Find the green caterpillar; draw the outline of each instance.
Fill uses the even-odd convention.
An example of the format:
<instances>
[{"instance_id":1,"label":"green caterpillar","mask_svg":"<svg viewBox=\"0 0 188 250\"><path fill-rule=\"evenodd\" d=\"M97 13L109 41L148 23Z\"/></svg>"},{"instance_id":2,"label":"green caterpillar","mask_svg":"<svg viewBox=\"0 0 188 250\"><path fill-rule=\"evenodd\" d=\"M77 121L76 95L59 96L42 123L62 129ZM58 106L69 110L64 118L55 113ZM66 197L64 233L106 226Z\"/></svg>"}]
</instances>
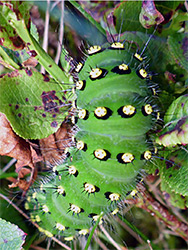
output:
<instances>
[{"instance_id":1,"label":"green caterpillar","mask_svg":"<svg viewBox=\"0 0 188 250\"><path fill-rule=\"evenodd\" d=\"M88 49L88 55L85 63L79 63L75 69L76 74L74 91L76 91L77 99L73 106L75 113L72 118L73 126L73 145L68 149L67 158L64 163L53 168L54 174L50 174L50 180L44 182L37 188L29 192L25 206L30 212L31 219L39 224L39 230L44 233L49 237L56 235L60 235L64 236L66 240L72 240L76 234L81 235L86 235L91 227L102 214L110 213L114 214L118 212L118 203L124 200L131 191L135 188L140 171L146 163L151 161L155 152L154 146L148 138L148 133L153 127L156 122L159 115L153 95L155 95L156 91L151 80L151 75L146 66L145 60L140 53L131 53L130 48L126 47L124 43L115 42L105 48L98 46L93 46ZM99 222L102 223L102 217Z\"/></svg>"}]
</instances>

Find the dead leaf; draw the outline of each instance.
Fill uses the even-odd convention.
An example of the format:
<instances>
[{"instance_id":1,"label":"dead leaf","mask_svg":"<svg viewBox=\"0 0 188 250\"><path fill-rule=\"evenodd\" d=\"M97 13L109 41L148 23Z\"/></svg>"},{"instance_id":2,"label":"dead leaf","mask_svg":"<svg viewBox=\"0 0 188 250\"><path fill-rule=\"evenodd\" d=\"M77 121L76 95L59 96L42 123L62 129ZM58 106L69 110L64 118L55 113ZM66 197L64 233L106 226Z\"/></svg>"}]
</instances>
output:
<instances>
[{"instance_id":1,"label":"dead leaf","mask_svg":"<svg viewBox=\"0 0 188 250\"><path fill-rule=\"evenodd\" d=\"M69 124L65 122L61 124L61 126L56 133L51 135L46 138L42 139L39 140L40 148L44 161L53 166L57 164L59 164L63 162L63 161L66 157L64 150L72 144L72 133L73 133Z\"/></svg>"},{"instance_id":2,"label":"dead leaf","mask_svg":"<svg viewBox=\"0 0 188 250\"><path fill-rule=\"evenodd\" d=\"M13 183L8 188L18 187L25 191L32 185L37 176L37 169L35 166L37 162L44 162L48 165L53 166L62 163L66 157L65 148L72 146L72 135L73 133L71 127L68 123L64 122L56 133L49 136L46 138L40 139L37 144L37 140L33 142L22 138L15 134L11 127L9 122L4 114L0 112L0 155L4 155L12 157L17 159L16 167L16 171L18 174L18 179L12 178L7 179ZM24 177L30 173L30 181L23 180Z\"/></svg>"},{"instance_id":3,"label":"dead leaf","mask_svg":"<svg viewBox=\"0 0 188 250\"><path fill-rule=\"evenodd\" d=\"M38 63L38 62L35 58L31 57L30 58L23 62L22 65L25 67L29 67L27 68L32 67L36 67Z\"/></svg>"},{"instance_id":4,"label":"dead leaf","mask_svg":"<svg viewBox=\"0 0 188 250\"><path fill-rule=\"evenodd\" d=\"M16 167L16 171L18 174L18 179L15 185L15 186L19 186L20 178L23 178L24 175L28 174L28 170L24 172L23 167L25 166L29 166L30 170L31 178L29 182L31 184L33 180L33 177L36 176L35 171L33 158L35 158L35 162L39 160L39 158L36 154L34 150L32 152L30 144L28 143L13 132L9 122L6 117L3 113L0 113L0 155L4 155L12 157L16 159L17 159Z\"/></svg>"}]
</instances>

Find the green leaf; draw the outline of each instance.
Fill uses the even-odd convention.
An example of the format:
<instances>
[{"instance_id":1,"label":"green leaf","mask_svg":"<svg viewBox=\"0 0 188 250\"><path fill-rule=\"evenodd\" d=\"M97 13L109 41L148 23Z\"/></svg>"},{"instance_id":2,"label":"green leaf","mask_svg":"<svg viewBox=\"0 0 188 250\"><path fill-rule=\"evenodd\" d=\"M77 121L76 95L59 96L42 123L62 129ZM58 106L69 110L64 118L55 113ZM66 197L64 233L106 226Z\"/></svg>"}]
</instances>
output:
<instances>
[{"instance_id":1,"label":"green leaf","mask_svg":"<svg viewBox=\"0 0 188 250\"><path fill-rule=\"evenodd\" d=\"M171 11L175 11L180 4L183 5L184 3L184 1L170 0L172 1L155 1L155 4L159 10L160 11L164 14L169 13Z\"/></svg>"},{"instance_id":2,"label":"green leaf","mask_svg":"<svg viewBox=\"0 0 188 250\"><path fill-rule=\"evenodd\" d=\"M164 118L165 126L156 140L157 143L160 144L164 145L165 147L174 146L178 144L184 144L182 145L188 144L188 95L183 95L176 99L171 105L167 111Z\"/></svg>"},{"instance_id":3,"label":"green leaf","mask_svg":"<svg viewBox=\"0 0 188 250\"><path fill-rule=\"evenodd\" d=\"M158 35L164 37L168 37L169 35L178 34L176 33L185 28L184 23L187 20L188 16L186 12L187 11L182 11L184 3L184 1L155 1L155 4L157 9L165 18L164 22L158 27L158 31L159 31Z\"/></svg>"},{"instance_id":4,"label":"green leaf","mask_svg":"<svg viewBox=\"0 0 188 250\"><path fill-rule=\"evenodd\" d=\"M0 54L3 60L3 63L0 59L0 63L4 64L6 67L5 63L8 64L9 68L13 70L16 69L20 69L20 67L22 63L30 58L29 54L27 53L25 49L16 51L10 49L2 46L0 46ZM15 68L12 68L13 67Z\"/></svg>"},{"instance_id":5,"label":"green leaf","mask_svg":"<svg viewBox=\"0 0 188 250\"><path fill-rule=\"evenodd\" d=\"M173 15L172 20L167 23L166 26L164 25L161 31L161 33L160 35L164 37L168 37L170 35L175 35L179 32L186 32L186 28L188 19L188 13L175 12L174 17ZM184 25L185 23L185 27Z\"/></svg>"},{"instance_id":6,"label":"green leaf","mask_svg":"<svg viewBox=\"0 0 188 250\"><path fill-rule=\"evenodd\" d=\"M39 40L39 36L38 31L36 25L32 22L31 21L31 25L30 32L31 34L38 43Z\"/></svg>"},{"instance_id":7,"label":"green leaf","mask_svg":"<svg viewBox=\"0 0 188 250\"><path fill-rule=\"evenodd\" d=\"M11 250L9 249L19 250L21 249L23 244L24 244L25 238L26 236L24 232L15 225L0 218L0 233L1 231L0 238L0 249L5 250Z\"/></svg>"},{"instance_id":8,"label":"green leaf","mask_svg":"<svg viewBox=\"0 0 188 250\"><path fill-rule=\"evenodd\" d=\"M13 129L18 135L24 138L29 139L38 139L46 137L55 132L56 132L67 115L71 104L68 99L67 100L67 96L62 89L61 85L56 83L48 77L43 75L38 72L33 71L25 69L23 70L17 70L7 74L0 78L0 111L5 114L10 122Z\"/></svg>"},{"instance_id":9,"label":"green leaf","mask_svg":"<svg viewBox=\"0 0 188 250\"><path fill-rule=\"evenodd\" d=\"M16 20L24 19L24 20L27 26L28 25L29 19L28 11L29 11L30 6L28 2L25 2L19 3L15 1L12 1L12 3L2 2L0 6L0 21L1 19L0 27L1 25L0 34L0 44L10 49L15 50L20 50L24 48L25 44L21 38L21 37L16 34L14 28L10 25L11 19Z\"/></svg>"},{"instance_id":10,"label":"green leaf","mask_svg":"<svg viewBox=\"0 0 188 250\"><path fill-rule=\"evenodd\" d=\"M139 21L139 17L141 10L142 6L142 2L140 1L136 1L136 3L133 1L128 1L121 3L114 11L115 22L115 26L118 33L121 31L121 33L125 31L140 31L145 32L145 30L142 26Z\"/></svg>"},{"instance_id":11,"label":"green leaf","mask_svg":"<svg viewBox=\"0 0 188 250\"><path fill-rule=\"evenodd\" d=\"M101 26L101 25L96 22L94 18L83 9L80 4L79 4L75 1L71 1L71 4L74 5L75 8L82 13L83 16L88 19L91 24L95 26L102 35L106 36L106 32L105 31Z\"/></svg>"},{"instance_id":12,"label":"green leaf","mask_svg":"<svg viewBox=\"0 0 188 250\"><path fill-rule=\"evenodd\" d=\"M15 55L16 52L13 51L2 46L0 46L0 64L4 65L3 66L12 70L19 69L19 65L15 62L17 61L18 63L18 61L14 59L18 59L16 58L17 57L13 58Z\"/></svg>"},{"instance_id":13,"label":"green leaf","mask_svg":"<svg viewBox=\"0 0 188 250\"><path fill-rule=\"evenodd\" d=\"M161 72L165 71L166 67L169 63L169 52L166 43L166 39L158 37L153 37L152 39L147 46L146 50L145 48L144 56L147 56L148 59L150 59L149 62L150 63L149 68L152 71L157 72ZM146 43L150 37L150 36L151 35L140 32L124 32L124 33L121 37L122 41L124 39L130 43L133 41L136 46L139 53L143 50Z\"/></svg>"},{"instance_id":14,"label":"green leaf","mask_svg":"<svg viewBox=\"0 0 188 250\"><path fill-rule=\"evenodd\" d=\"M44 66L45 70L58 82L62 83L63 82L68 82L68 78L66 77L64 73L56 64L53 60L41 47L35 39L29 32L27 28L28 23L27 22L29 16L27 11L25 14L25 5L21 6L17 9L17 1L15 5L2 3L0 6L0 18L2 27L0 30L0 44L10 49L22 50L24 47L29 52L30 56L33 56L40 64ZM22 18L27 15L26 21ZM14 37L11 36L14 34ZM22 14L21 9L23 12ZM1 33L2 29L2 35Z\"/></svg>"},{"instance_id":15,"label":"green leaf","mask_svg":"<svg viewBox=\"0 0 188 250\"><path fill-rule=\"evenodd\" d=\"M64 70L64 71L67 76L67 77L71 77L71 74L70 76L69 72L71 69L71 63L75 62L74 61L74 60L71 56L70 58L68 51L64 48L66 47L62 46L60 59L61 65Z\"/></svg>"},{"instance_id":16,"label":"green leaf","mask_svg":"<svg viewBox=\"0 0 188 250\"><path fill-rule=\"evenodd\" d=\"M161 191L165 192L163 194L166 200L169 200L172 205L181 209L185 209L187 205L188 197L188 196L183 197L183 196L179 194L174 192L169 186L167 182L163 179L162 178L161 185Z\"/></svg>"},{"instance_id":17,"label":"green leaf","mask_svg":"<svg viewBox=\"0 0 188 250\"><path fill-rule=\"evenodd\" d=\"M188 72L188 62L187 64L188 56L188 45L187 47L188 39L188 34L177 34L173 36L170 36L167 41L168 43L169 50L173 58L175 63L179 65L183 68L187 70Z\"/></svg>"},{"instance_id":18,"label":"green leaf","mask_svg":"<svg viewBox=\"0 0 188 250\"><path fill-rule=\"evenodd\" d=\"M161 171L161 176L162 180L166 182L166 183L172 191L179 194L184 196L188 196L188 177L187 179L188 173L188 153L186 149L179 149L171 154L168 158Z\"/></svg>"},{"instance_id":19,"label":"green leaf","mask_svg":"<svg viewBox=\"0 0 188 250\"><path fill-rule=\"evenodd\" d=\"M169 108L166 114L164 119L165 123L170 123L168 122L177 123L177 121L183 117L188 115L188 95L182 95L173 102Z\"/></svg>"},{"instance_id":20,"label":"green leaf","mask_svg":"<svg viewBox=\"0 0 188 250\"><path fill-rule=\"evenodd\" d=\"M7 186L3 186L5 187L0 188L0 218L4 219L5 220L10 222L11 223L16 223L16 225L26 233L29 234L29 233L33 233L33 229L35 228L28 227L27 222L26 220L23 220L23 216L11 205L6 201L8 200L2 199L2 196L9 197L7 198L12 198L11 195L6 192L5 189L7 189ZM16 176L12 175L12 176L16 178ZM5 183L7 184L8 183L4 181L4 183ZM2 181L1 179L1 183L3 183Z\"/></svg>"}]
</instances>

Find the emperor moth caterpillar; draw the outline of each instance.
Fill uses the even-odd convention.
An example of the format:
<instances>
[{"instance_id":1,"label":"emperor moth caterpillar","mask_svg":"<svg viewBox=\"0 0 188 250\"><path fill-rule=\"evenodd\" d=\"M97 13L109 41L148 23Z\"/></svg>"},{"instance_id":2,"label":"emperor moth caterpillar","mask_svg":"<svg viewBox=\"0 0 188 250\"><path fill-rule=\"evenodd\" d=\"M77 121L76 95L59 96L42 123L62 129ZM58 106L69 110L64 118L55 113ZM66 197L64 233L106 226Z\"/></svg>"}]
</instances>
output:
<instances>
[{"instance_id":1,"label":"emperor moth caterpillar","mask_svg":"<svg viewBox=\"0 0 188 250\"><path fill-rule=\"evenodd\" d=\"M35 192L30 191L27 197L26 208L30 210L31 219L39 224L39 230L44 233L49 237L56 235L61 235L70 240L74 237L76 233L83 235L87 234L90 228L101 215L110 212L114 215L118 210L118 202L123 201L130 192L134 189L137 182L137 176L146 163L152 159L154 152L153 144L148 140L148 133L152 128L156 122L158 114L154 98L152 96L156 93L153 87L151 77L142 54L137 53L133 53L122 42L114 42L105 48L97 45L89 48L87 58L84 63L79 63L75 69L76 74L74 91L76 91L77 99L73 106L75 110L75 114L72 118L73 123L78 120L73 126L74 133L73 138L73 146L68 149L67 158L63 164L54 167L54 176L46 183L41 184L40 188L35 188Z\"/></svg>"}]
</instances>

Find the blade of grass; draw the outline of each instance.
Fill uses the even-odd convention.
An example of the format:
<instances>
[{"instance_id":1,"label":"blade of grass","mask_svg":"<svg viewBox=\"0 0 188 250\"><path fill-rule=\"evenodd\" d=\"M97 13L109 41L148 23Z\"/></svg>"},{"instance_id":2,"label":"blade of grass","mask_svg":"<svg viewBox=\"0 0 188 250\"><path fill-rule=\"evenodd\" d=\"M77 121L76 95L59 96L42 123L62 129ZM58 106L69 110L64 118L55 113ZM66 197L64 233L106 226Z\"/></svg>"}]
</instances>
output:
<instances>
[{"instance_id":1,"label":"blade of grass","mask_svg":"<svg viewBox=\"0 0 188 250\"><path fill-rule=\"evenodd\" d=\"M159 249L157 246L150 242L150 240L137 228L133 225L127 220L125 219L127 218L123 217L119 214L118 213L118 217L128 226L136 233L142 238L144 242L148 243L148 241L149 241L153 249L157 249L155 250Z\"/></svg>"},{"instance_id":2,"label":"blade of grass","mask_svg":"<svg viewBox=\"0 0 188 250\"><path fill-rule=\"evenodd\" d=\"M91 231L89 236L85 247L84 250L88 250L88 248L90 244L92 238L95 230L97 227L100 221L103 214L102 212L101 214L97 220L94 226Z\"/></svg>"},{"instance_id":3,"label":"blade of grass","mask_svg":"<svg viewBox=\"0 0 188 250\"><path fill-rule=\"evenodd\" d=\"M17 178L18 176L18 174L14 172L10 172L12 173L0 173L0 179L6 179L4 178L12 177Z\"/></svg>"},{"instance_id":4,"label":"blade of grass","mask_svg":"<svg viewBox=\"0 0 188 250\"><path fill-rule=\"evenodd\" d=\"M31 245L37 237L38 235L38 233L34 233L36 234L32 235L30 239L28 240L26 245L24 245L24 250L29 250L31 246Z\"/></svg>"}]
</instances>

